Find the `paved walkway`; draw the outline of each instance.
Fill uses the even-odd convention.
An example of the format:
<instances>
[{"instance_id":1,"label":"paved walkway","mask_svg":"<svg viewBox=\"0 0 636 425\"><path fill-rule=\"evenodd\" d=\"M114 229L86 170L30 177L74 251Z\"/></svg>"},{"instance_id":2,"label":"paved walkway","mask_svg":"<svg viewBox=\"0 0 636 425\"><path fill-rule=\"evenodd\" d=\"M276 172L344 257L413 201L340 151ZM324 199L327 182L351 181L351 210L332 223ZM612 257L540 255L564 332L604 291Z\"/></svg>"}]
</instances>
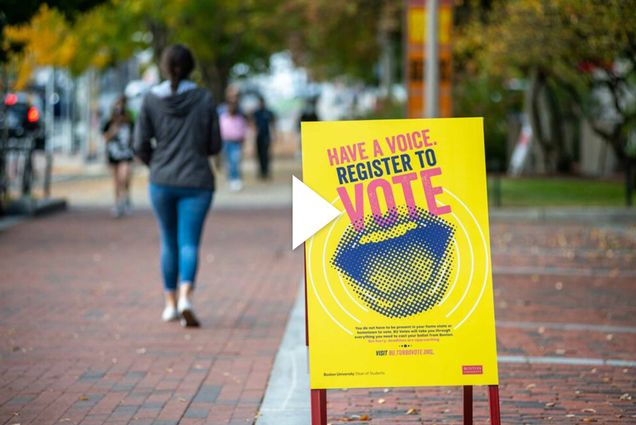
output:
<instances>
[{"instance_id":1,"label":"paved walkway","mask_svg":"<svg viewBox=\"0 0 636 425\"><path fill-rule=\"evenodd\" d=\"M290 210L226 211L212 213L205 230L196 303L204 327L199 330L185 330L175 323L166 324L159 321L162 306L160 280L157 261L158 241L154 220L148 211L120 220L113 220L106 209L76 211L22 223L0 233L0 269L2 273L0 321L0 424L157 424L252 424L260 405L302 271L302 255L290 252Z\"/></svg>"},{"instance_id":2,"label":"paved walkway","mask_svg":"<svg viewBox=\"0 0 636 425\"><path fill-rule=\"evenodd\" d=\"M256 178L257 171L255 161L249 157L243 164L243 175L245 186L241 192L229 192L227 186L224 172L217 173L217 190L215 194L214 209L242 209L270 207L291 207L291 175L301 176L300 160L292 157L285 157L274 160L272 170L272 180L262 181ZM92 167L88 174L58 174L52 188L52 197L67 199L72 206L79 207L109 207L113 205L113 185L108 169L104 166L97 165ZM148 182L148 175L146 167L136 164L134 168L131 191L132 200L135 207L144 209L150 208L147 186ZM61 173L65 170L61 169L57 173Z\"/></svg>"}]
</instances>

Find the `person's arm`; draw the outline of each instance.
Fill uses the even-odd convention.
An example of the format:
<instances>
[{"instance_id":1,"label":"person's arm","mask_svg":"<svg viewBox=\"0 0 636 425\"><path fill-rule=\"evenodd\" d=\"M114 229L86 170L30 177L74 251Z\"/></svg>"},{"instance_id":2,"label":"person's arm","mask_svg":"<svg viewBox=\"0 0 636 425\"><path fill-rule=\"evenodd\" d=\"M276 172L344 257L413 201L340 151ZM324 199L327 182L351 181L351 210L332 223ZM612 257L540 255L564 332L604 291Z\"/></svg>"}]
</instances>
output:
<instances>
[{"instance_id":1,"label":"person's arm","mask_svg":"<svg viewBox=\"0 0 636 425\"><path fill-rule=\"evenodd\" d=\"M212 118L211 120L211 124L210 141L208 145L208 155L211 156L216 155L221 151L222 145L222 141L220 131L219 118L215 104L213 100L214 99L210 99L210 107L209 113Z\"/></svg>"},{"instance_id":2,"label":"person's arm","mask_svg":"<svg viewBox=\"0 0 636 425\"><path fill-rule=\"evenodd\" d=\"M134 129L134 134L133 149L136 155L144 164L148 165L152 159L153 149L151 142L151 140L155 135L154 128L149 115L147 102L150 95L146 95L142 104L138 119Z\"/></svg>"},{"instance_id":3,"label":"person's arm","mask_svg":"<svg viewBox=\"0 0 636 425\"><path fill-rule=\"evenodd\" d=\"M114 138L117 134L118 130L118 126L116 125L112 119L108 121L107 121L103 128L102 129L102 133L105 141L108 142Z\"/></svg>"}]
</instances>

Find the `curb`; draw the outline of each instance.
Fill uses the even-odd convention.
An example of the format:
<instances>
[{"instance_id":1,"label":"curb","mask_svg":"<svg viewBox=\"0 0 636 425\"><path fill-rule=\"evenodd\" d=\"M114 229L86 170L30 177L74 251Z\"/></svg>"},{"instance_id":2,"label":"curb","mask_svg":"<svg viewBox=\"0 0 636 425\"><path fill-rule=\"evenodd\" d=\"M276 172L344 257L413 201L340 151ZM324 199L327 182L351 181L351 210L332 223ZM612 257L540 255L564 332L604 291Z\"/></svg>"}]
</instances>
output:
<instances>
[{"instance_id":1,"label":"curb","mask_svg":"<svg viewBox=\"0 0 636 425\"><path fill-rule=\"evenodd\" d=\"M22 199L11 202L7 208L7 215L24 215L34 217L61 211L66 211L68 207L66 199L58 198L53 198L49 199Z\"/></svg>"},{"instance_id":2,"label":"curb","mask_svg":"<svg viewBox=\"0 0 636 425\"><path fill-rule=\"evenodd\" d=\"M5 217L0 215L0 231L4 231L18 224L31 218L38 217L54 213L68 210L68 204L66 199L53 198L53 199L36 200L32 199L15 201L8 205Z\"/></svg>"},{"instance_id":3,"label":"curb","mask_svg":"<svg viewBox=\"0 0 636 425\"><path fill-rule=\"evenodd\" d=\"M301 280L296 300L290 313L284 335L275 360L263 401L256 419L255 425L304 425L310 423L310 395L308 361L308 353L305 344L304 280Z\"/></svg>"},{"instance_id":4,"label":"curb","mask_svg":"<svg viewBox=\"0 0 636 425\"><path fill-rule=\"evenodd\" d=\"M568 208L564 207L560 208L527 208L511 209L490 208L489 215L491 219L504 220L556 221L599 222L597 221L627 223L636 223L636 209L625 207L621 208L609 207L591 207L581 206Z\"/></svg>"}]
</instances>

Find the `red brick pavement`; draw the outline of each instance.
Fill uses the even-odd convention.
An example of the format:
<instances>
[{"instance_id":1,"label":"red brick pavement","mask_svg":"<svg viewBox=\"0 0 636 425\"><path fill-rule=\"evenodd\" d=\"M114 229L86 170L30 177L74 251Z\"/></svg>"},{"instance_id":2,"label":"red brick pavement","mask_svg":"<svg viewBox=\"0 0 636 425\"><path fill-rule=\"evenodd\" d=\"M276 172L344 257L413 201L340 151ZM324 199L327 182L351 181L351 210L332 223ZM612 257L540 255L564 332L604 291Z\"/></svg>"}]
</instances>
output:
<instances>
[{"instance_id":1,"label":"red brick pavement","mask_svg":"<svg viewBox=\"0 0 636 425\"><path fill-rule=\"evenodd\" d=\"M602 329L564 330L557 327L569 323L635 328L636 324L636 249L635 228L569 224L523 223L495 223L491 225L496 313L497 321L510 324L497 329L499 355L636 360L636 334L627 332L609 332ZM501 363L499 367L502 416L502 424L636 424L636 368L626 367L521 364ZM375 424L425 424L462 423L462 388L443 388L414 388L329 390L328 395L328 414L330 423ZM475 423L488 423L487 388L477 387L475 391ZM536 328L524 329L514 324L519 322L530 324L537 323ZM555 324L557 328L544 327L542 323Z\"/></svg>"},{"instance_id":2,"label":"red brick pavement","mask_svg":"<svg viewBox=\"0 0 636 425\"><path fill-rule=\"evenodd\" d=\"M114 222L104 211L85 210L25 223L0 234L1 305L0 384L0 424L242 424L254 422L302 269L301 255L289 253L289 211L249 212L215 212L208 223L203 246L197 304L204 326L202 330L184 330L175 324L160 324L161 296L157 258L158 242L154 222L148 213ZM493 223L492 234L496 315L499 323L498 346L500 355L515 355L636 360L636 338L633 332L605 331L601 328L564 330L557 325L571 323L633 328L636 316L636 256L636 240L614 227L569 224L549 225L542 223ZM519 364L501 363L500 370L503 424L636 423L636 371L630 367ZM409 424L461 423L461 388L402 388L328 392L330 423ZM476 423L487 423L486 389L476 388ZM367 421L354 419L369 414ZM518 321L532 326L517 327ZM545 321L557 327L541 326Z\"/></svg>"},{"instance_id":3,"label":"red brick pavement","mask_svg":"<svg viewBox=\"0 0 636 425\"><path fill-rule=\"evenodd\" d=\"M114 221L105 210L82 210L27 222L0 233L0 320L2 339L0 346L0 424L137 424L252 424L261 401L302 271L302 255L290 252L290 210L250 212L214 212L208 221L203 242L196 304L203 327L199 330L185 330L175 323L161 323L162 295L158 265L158 237L154 221L149 212Z\"/></svg>"}]
</instances>

